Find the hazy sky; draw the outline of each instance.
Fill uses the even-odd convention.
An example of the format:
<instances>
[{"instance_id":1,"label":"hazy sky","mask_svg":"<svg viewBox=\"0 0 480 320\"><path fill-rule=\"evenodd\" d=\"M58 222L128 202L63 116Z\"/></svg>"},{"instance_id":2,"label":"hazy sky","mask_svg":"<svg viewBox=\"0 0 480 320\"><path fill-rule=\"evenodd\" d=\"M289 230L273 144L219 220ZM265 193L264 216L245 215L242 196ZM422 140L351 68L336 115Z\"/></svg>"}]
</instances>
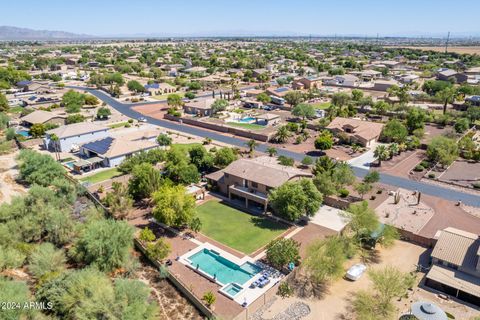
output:
<instances>
[{"instance_id":1,"label":"hazy sky","mask_svg":"<svg viewBox=\"0 0 480 320\"><path fill-rule=\"evenodd\" d=\"M432 34L441 35L451 31L453 35L480 35L480 22L478 15L480 8L480 0L287 0L110 0L21 0L0 0L2 11L0 25L7 25L37 29L58 30L95 35L108 35L148 33L183 35L241 33L275 33L329 35L337 34L376 35L423 35Z\"/></svg>"}]
</instances>

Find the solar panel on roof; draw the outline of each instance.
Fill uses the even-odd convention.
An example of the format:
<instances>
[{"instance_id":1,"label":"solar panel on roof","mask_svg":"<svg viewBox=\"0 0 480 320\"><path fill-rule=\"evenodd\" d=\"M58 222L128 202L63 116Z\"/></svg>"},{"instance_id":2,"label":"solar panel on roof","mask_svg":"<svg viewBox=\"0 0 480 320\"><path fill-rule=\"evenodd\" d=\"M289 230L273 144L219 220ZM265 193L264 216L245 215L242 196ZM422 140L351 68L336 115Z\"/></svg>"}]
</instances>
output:
<instances>
[{"instance_id":1,"label":"solar panel on roof","mask_svg":"<svg viewBox=\"0 0 480 320\"><path fill-rule=\"evenodd\" d=\"M288 91L289 89L285 87L283 87L275 89L275 92L280 92L278 93Z\"/></svg>"},{"instance_id":2,"label":"solar panel on roof","mask_svg":"<svg viewBox=\"0 0 480 320\"><path fill-rule=\"evenodd\" d=\"M99 140L94 141L84 144L83 147L97 154L104 154L109 150L114 139L111 137L106 137L106 138Z\"/></svg>"}]
</instances>

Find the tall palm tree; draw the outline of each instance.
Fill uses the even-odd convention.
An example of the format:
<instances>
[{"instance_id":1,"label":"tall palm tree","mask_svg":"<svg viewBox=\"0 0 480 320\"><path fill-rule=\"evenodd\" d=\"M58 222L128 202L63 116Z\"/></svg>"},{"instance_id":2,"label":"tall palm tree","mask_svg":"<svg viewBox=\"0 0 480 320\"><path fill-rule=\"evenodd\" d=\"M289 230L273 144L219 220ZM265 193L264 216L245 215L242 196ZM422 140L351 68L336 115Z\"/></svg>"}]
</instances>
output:
<instances>
[{"instance_id":1,"label":"tall palm tree","mask_svg":"<svg viewBox=\"0 0 480 320\"><path fill-rule=\"evenodd\" d=\"M386 146L384 145L379 145L375 148L374 153L374 155L377 160L378 160L379 166L381 165L381 161L387 160L390 154L390 153Z\"/></svg>"},{"instance_id":2,"label":"tall palm tree","mask_svg":"<svg viewBox=\"0 0 480 320\"><path fill-rule=\"evenodd\" d=\"M456 88L452 87L448 87L436 93L437 98L443 102L443 114L446 114L447 106L447 104L452 103L454 102L458 95L458 92Z\"/></svg>"},{"instance_id":3,"label":"tall palm tree","mask_svg":"<svg viewBox=\"0 0 480 320\"><path fill-rule=\"evenodd\" d=\"M252 155L255 149L258 145L258 143L253 139L252 139L246 142L247 147L248 145L249 150L249 154Z\"/></svg>"},{"instance_id":4,"label":"tall palm tree","mask_svg":"<svg viewBox=\"0 0 480 320\"><path fill-rule=\"evenodd\" d=\"M399 145L397 143L393 143L389 145L388 150L390 154L390 158L391 158L399 153Z\"/></svg>"},{"instance_id":5,"label":"tall palm tree","mask_svg":"<svg viewBox=\"0 0 480 320\"><path fill-rule=\"evenodd\" d=\"M50 139L53 143L53 144L55 155L56 160L59 161L60 159L60 157L58 151L58 143L59 139L57 135L56 134L52 134L50 137Z\"/></svg>"},{"instance_id":6,"label":"tall palm tree","mask_svg":"<svg viewBox=\"0 0 480 320\"><path fill-rule=\"evenodd\" d=\"M276 148L272 147L268 147L266 151L269 155L271 157L275 156L278 153Z\"/></svg>"}]
</instances>

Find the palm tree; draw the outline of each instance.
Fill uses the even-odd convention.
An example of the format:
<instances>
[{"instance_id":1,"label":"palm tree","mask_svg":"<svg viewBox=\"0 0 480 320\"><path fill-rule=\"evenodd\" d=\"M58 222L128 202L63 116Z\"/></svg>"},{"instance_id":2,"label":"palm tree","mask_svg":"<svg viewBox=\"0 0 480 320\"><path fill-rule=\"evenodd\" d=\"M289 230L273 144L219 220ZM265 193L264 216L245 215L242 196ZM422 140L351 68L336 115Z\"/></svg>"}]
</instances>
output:
<instances>
[{"instance_id":1,"label":"palm tree","mask_svg":"<svg viewBox=\"0 0 480 320\"><path fill-rule=\"evenodd\" d=\"M458 92L456 88L452 87L448 87L436 93L437 98L443 102L444 103L443 108L443 114L446 114L447 106L448 103L453 103L457 97L458 96Z\"/></svg>"},{"instance_id":2,"label":"palm tree","mask_svg":"<svg viewBox=\"0 0 480 320\"><path fill-rule=\"evenodd\" d=\"M246 142L247 147L248 145L249 150L249 154L252 155L255 149L258 145L258 143L253 139L252 139Z\"/></svg>"},{"instance_id":3,"label":"palm tree","mask_svg":"<svg viewBox=\"0 0 480 320\"><path fill-rule=\"evenodd\" d=\"M280 143L283 143L287 141L291 134L287 127L286 126L282 126L281 128L280 126L275 135L275 140Z\"/></svg>"},{"instance_id":4,"label":"palm tree","mask_svg":"<svg viewBox=\"0 0 480 320\"><path fill-rule=\"evenodd\" d=\"M390 154L390 158L391 158L399 153L399 145L397 143L393 143L389 145L388 150Z\"/></svg>"},{"instance_id":5,"label":"palm tree","mask_svg":"<svg viewBox=\"0 0 480 320\"><path fill-rule=\"evenodd\" d=\"M390 153L386 146L384 145L378 145L374 151L374 155L377 159L380 167L381 164L381 161L387 160L390 154Z\"/></svg>"},{"instance_id":6,"label":"palm tree","mask_svg":"<svg viewBox=\"0 0 480 320\"><path fill-rule=\"evenodd\" d=\"M59 139L57 135L56 134L52 134L50 137L50 139L53 143L54 150L56 159L58 162L60 159L60 157L58 151L58 143Z\"/></svg>"},{"instance_id":7,"label":"palm tree","mask_svg":"<svg viewBox=\"0 0 480 320\"><path fill-rule=\"evenodd\" d=\"M273 147L268 147L266 151L269 155L271 157L275 156L276 154L277 156L277 149Z\"/></svg>"}]
</instances>

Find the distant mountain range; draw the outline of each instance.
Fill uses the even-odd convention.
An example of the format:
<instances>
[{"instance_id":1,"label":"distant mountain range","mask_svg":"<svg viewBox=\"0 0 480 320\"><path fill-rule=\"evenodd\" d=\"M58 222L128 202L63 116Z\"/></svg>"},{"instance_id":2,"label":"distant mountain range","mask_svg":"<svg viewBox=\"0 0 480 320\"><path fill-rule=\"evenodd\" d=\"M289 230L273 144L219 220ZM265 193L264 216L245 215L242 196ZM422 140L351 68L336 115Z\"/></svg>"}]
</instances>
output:
<instances>
[{"instance_id":1,"label":"distant mountain range","mask_svg":"<svg viewBox=\"0 0 480 320\"><path fill-rule=\"evenodd\" d=\"M0 26L0 41L11 40L41 40L45 41L52 40L117 39L134 39L157 38L166 38L213 37L309 37L317 37L321 38L325 37L329 38L333 37L337 38L374 38L376 35L348 34L340 34L332 35L322 34L282 31L263 31L233 30L212 31L208 32L177 33L173 32L155 33L157 32L150 33L114 34L94 35L80 34L62 31L40 30L10 26ZM404 32L385 35L380 35L380 38L386 37L413 38L424 38L422 37L444 39L447 35L442 33L428 34L417 32ZM451 34L451 39L457 38L461 39L476 38L480 37L480 32L457 32Z\"/></svg>"},{"instance_id":2,"label":"distant mountain range","mask_svg":"<svg viewBox=\"0 0 480 320\"><path fill-rule=\"evenodd\" d=\"M11 26L0 26L0 40L49 40L72 39L83 39L94 38L93 36L84 34L78 34L67 32L62 31L40 30L36 30L32 29L15 27Z\"/></svg>"}]
</instances>

